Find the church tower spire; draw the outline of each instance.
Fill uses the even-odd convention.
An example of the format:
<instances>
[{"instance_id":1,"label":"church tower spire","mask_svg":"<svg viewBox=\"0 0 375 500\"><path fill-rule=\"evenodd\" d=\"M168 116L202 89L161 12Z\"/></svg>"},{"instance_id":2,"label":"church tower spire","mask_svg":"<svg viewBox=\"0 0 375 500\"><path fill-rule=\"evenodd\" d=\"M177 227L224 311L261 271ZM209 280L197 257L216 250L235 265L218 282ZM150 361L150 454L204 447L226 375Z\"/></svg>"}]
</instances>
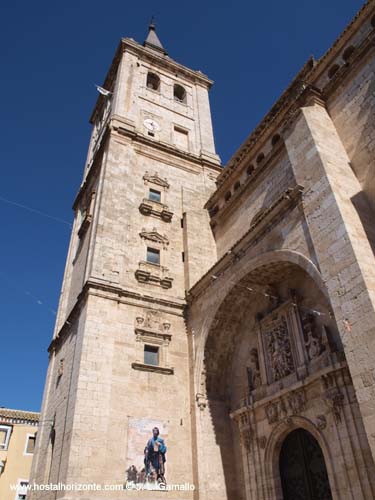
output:
<instances>
[{"instance_id":1,"label":"church tower spire","mask_svg":"<svg viewBox=\"0 0 375 500\"><path fill-rule=\"evenodd\" d=\"M154 16L152 18L149 25L149 31L146 39L143 44L144 46L160 52L164 54L164 55L168 55L162 44L156 32L156 28L154 20Z\"/></svg>"}]
</instances>

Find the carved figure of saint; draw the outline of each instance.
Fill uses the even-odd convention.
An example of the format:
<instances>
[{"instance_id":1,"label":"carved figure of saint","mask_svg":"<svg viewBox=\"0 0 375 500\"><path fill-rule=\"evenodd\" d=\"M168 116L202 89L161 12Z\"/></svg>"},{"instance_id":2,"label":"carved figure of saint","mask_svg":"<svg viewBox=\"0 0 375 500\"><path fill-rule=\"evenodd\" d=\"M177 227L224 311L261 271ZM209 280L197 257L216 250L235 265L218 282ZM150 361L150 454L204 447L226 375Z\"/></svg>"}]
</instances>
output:
<instances>
[{"instance_id":1,"label":"carved figure of saint","mask_svg":"<svg viewBox=\"0 0 375 500\"><path fill-rule=\"evenodd\" d=\"M308 334L308 338L305 344L309 357L311 360L316 358L320 355L321 351L321 341L313 336L311 331L309 331Z\"/></svg>"}]
</instances>

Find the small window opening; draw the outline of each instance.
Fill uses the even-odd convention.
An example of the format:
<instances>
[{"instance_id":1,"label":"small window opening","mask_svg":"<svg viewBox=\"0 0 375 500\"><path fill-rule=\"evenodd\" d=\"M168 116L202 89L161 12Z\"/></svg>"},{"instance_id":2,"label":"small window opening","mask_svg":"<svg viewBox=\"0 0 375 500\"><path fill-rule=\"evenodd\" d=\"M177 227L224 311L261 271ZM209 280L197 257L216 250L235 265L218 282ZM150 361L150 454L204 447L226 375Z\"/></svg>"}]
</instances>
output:
<instances>
[{"instance_id":1,"label":"small window opening","mask_svg":"<svg viewBox=\"0 0 375 500\"><path fill-rule=\"evenodd\" d=\"M32 454L34 453L35 445L36 436L35 435L33 436L29 436L28 439L26 449L26 453L28 454Z\"/></svg>"},{"instance_id":2,"label":"small window opening","mask_svg":"<svg viewBox=\"0 0 375 500\"><path fill-rule=\"evenodd\" d=\"M257 157L256 161L258 164L262 162L265 157L264 153L260 153Z\"/></svg>"},{"instance_id":3,"label":"small window opening","mask_svg":"<svg viewBox=\"0 0 375 500\"><path fill-rule=\"evenodd\" d=\"M347 62L348 61L350 57L353 53L355 49L355 47L353 46L348 46L344 51L342 57L345 62Z\"/></svg>"},{"instance_id":4,"label":"small window opening","mask_svg":"<svg viewBox=\"0 0 375 500\"><path fill-rule=\"evenodd\" d=\"M334 78L333 77L339 69L341 67L338 64L334 64L328 71L328 78L330 79Z\"/></svg>"},{"instance_id":5,"label":"small window opening","mask_svg":"<svg viewBox=\"0 0 375 500\"><path fill-rule=\"evenodd\" d=\"M179 84L175 84L174 87L174 100L175 100L182 103L186 103L186 92L184 88L180 85Z\"/></svg>"},{"instance_id":6,"label":"small window opening","mask_svg":"<svg viewBox=\"0 0 375 500\"><path fill-rule=\"evenodd\" d=\"M240 188L241 184L240 181L237 181L234 185L234 191L236 191Z\"/></svg>"},{"instance_id":7,"label":"small window opening","mask_svg":"<svg viewBox=\"0 0 375 500\"><path fill-rule=\"evenodd\" d=\"M279 134L275 134L272 138L271 142L272 146L274 146L279 142L281 137L280 136Z\"/></svg>"},{"instance_id":8,"label":"small window opening","mask_svg":"<svg viewBox=\"0 0 375 500\"><path fill-rule=\"evenodd\" d=\"M230 191L228 191L225 195L225 201L228 201L231 197L232 195Z\"/></svg>"},{"instance_id":9,"label":"small window opening","mask_svg":"<svg viewBox=\"0 0 375 500\"><path fill-rule=\"evenodd\" d=\"M160 365L159 364L159 348L155 346L145 345L144 348L144 364L156 366Z\"/></svg>"},{"instance_id":10,"label":"small window opening","mask_svg":"<svg viewBox=\"0 0 375 500\"><path fill-rule=\"evenodd\" d=\"M215 206L209 209L209 213L210 217L214 217L219 211L219 209L218 205L215 205Z\"/></svg>"},{"instance_id":11,"label":"small window opening","mask_svg":"<svg viewBox=\"0 0 375 500\"><path fill-rule=\"evenodd\" d=\"M252 165L251 165L249 166L248 167L246 172L247 174L247 176L251 176L255 169L256 168Z\"/></svg>"},{"instance_id":12,"label":"small window opening","mask_svg":"<svg viewBox=\"0 0 375 500\"><path fill-rule=\"evenodd\" d=\"M148 135L152 137L154 137L155 136L154 132L148 131Z\"/></svg>"},{"instance_id":13,"label":"small window opening","mask_svg":"<svg viewBox=\"0 0 375 500\"><path fill-rule=\"evenodd\" d=\"M154 73L150 72L147 75L147 88L155 91L159 91L160 89L160 80L159 76Z\"/></svg>"},{"instance_id":14,"label":"small window opening","mask_svg":"<svg viewBox=\"0 0 375 500\"><path fill-rule=\"evenodd\" d=\"M152 188L150 188L149 191L149 200L155 201L157 202L161 202L161 192Z\"/></svg>"},{"instance_id":15,"label":"small window opening","mask_svg":"<svg viewBox=\"0 0 375 500\"><path fill-rule=\"evenodd\" d=\"M155 264L160 265L160 250L149 247L147 247L147 262Z\"/></svg>"}]
</instances>

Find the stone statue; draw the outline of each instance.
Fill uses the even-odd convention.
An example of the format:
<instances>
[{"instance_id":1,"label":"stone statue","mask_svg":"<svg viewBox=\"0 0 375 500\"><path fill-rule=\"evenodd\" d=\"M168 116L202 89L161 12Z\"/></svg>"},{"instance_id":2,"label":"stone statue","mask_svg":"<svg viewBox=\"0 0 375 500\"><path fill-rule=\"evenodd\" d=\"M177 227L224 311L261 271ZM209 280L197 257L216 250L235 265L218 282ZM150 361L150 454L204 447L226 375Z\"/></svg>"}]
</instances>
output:
<instances>
[{"instance_id":1,"label":"stone statue","mask_svg":"<svg viewBox=\"0 0 375 500\"><path fill-rule=\"evenodd\" d=\"M252 348L250 351L250 362L251 366L247 368L247 372L249 391L250 392L262 385L261 375L260 374L259 361L258 352L256 348Z\"/></svg>"}]
</instances>

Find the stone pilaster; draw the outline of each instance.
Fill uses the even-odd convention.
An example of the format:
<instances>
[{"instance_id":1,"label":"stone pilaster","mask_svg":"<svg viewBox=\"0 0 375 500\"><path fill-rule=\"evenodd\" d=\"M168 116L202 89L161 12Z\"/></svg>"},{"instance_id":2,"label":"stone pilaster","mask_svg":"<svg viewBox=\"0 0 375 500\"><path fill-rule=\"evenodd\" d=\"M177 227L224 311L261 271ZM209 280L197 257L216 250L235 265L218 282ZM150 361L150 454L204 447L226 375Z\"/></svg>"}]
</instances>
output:
<instances>
[{"instance_id":1,"label":"stone pilaster","mask_svg":"<svg viewBox=\"0 0 375 500\"><path fill-rule=\"evenodd\" d=\"M333 310L340 332L360 408L373 456L375 457L375 373L372 355L375 351L375 265L374 256L359 216L352 202L353 198L361 192L361 187L351 168L348 156L332 121L321 99L316 95L310 97L285 131L285 142L297 183L304 186L304 213L314 246L319 266L330 296Z\"/></svg>"}]
</instances>

